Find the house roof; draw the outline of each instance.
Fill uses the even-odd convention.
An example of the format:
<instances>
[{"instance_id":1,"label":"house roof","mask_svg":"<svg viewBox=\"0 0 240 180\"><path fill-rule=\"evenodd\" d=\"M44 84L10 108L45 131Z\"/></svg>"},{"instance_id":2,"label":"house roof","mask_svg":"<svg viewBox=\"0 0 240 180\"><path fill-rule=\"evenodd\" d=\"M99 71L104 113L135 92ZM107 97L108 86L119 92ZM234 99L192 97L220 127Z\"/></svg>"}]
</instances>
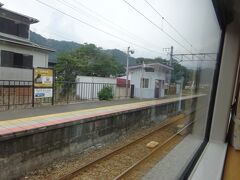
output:
<instances>
[{"instance_id":1,"label":"house roof","mask_svg":"<svg viewBox=\"0 0 240 180\"><path fill-rule=\"evenodd\" d=\"M130 66L129 69L130 70L143 68L143 66L146 67L161 67L169 70L173 70L173 67L159 63L152 63L148 64L143 64L134 66Z\"/></svg>"},{"instance_id":2,"label":"house roof","mask_svg":"<svg viewBox=\"0 0 240 180\"><path fill-rule=\"evenodd\" d=\"M16 36L16 37L12 35L8 35L3 33L0 33L0 41L1 43L12 44L16 45L23 46L36 49L49 52L54 52L55 50L47 48L48 47L44 47L34 43L28 40L23 39Z\"/></svg>"},{"instance_id":3,"label":"house roof","mask_svg":"<svg viewBox=\"0 0 240 180\"><path fill-rule=\"evenodd\" d=\"M5 18L13 20L19 22L27 24L31 24L39 22L40 21L36 19L22 14L6 9L2 7L3 5L4 4L0 3L0 16Z\"/></svg>"}]
</instances>

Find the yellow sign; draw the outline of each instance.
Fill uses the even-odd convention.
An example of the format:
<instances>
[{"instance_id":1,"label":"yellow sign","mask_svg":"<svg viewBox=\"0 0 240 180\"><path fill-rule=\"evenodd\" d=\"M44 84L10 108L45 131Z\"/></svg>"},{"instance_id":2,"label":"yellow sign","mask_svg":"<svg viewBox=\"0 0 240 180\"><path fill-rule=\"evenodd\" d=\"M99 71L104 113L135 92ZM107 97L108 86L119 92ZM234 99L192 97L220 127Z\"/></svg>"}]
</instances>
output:
<instances>
[{"instance_id":1,"label":"yellow sign","mask_svg":"<svg viewBox=\"0 0 240 180\"><path fill-rule=\"evenodd\" d=\"M53 85L53 71L52 69L42 68L35 68L34 71L34 87L52 87Z\"/></svg>"}]
</instances>

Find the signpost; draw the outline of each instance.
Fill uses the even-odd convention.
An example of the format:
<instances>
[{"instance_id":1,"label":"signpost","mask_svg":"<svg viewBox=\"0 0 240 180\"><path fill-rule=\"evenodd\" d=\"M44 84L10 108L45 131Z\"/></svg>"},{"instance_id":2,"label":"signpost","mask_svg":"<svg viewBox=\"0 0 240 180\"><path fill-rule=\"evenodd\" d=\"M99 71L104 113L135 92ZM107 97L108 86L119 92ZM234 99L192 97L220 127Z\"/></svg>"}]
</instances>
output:
<instances>
[{"instance_id":1,"label":"signpost","mask_svg":"<svg viewBox=\"0 0 240 180\"><path fill-rule=\"evenodd\" d=\"M52 69L42 68L35 68L34 71L34 87L39 88L52 88L53 84L53 71Z\"/></svg>"},{"instance_id":2,"label":"signpost","mask_svg":"<svg viewBox=\"0 0 240 180\"><path fill-rule=\"evenodd\" d=\"M34 103L35 99L46 98L52 98L53 100L53 86L54 82L53 73L53 69L47 68L34 68L33 71L33 106L34 108ZM53 105L53 101L52 99L52 103Z\"/></svg>"}]
</instances>

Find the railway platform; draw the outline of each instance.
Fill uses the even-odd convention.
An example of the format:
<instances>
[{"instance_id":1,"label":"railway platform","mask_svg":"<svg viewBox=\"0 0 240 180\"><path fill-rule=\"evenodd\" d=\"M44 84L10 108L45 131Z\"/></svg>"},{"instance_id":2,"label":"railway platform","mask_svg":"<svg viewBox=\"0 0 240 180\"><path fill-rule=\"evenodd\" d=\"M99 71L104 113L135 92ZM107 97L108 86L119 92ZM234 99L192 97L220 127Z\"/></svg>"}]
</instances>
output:
<instances>
[{"instance_id":1,"label":"railway platform","mask_svg":"<svg viewBox=\"0 0 240 180\"><path fill-rule=\"evenodd\" d=\"M25 133L32 132L36 130L42 130L48 128L52 126L60 125L64 125L65 123L77 121L91 118L95 118L100 117L131 111L135 109L143 108L174 102L179 100L178 96L174 98L157 100L133 100L111 101L92 103L79 104L69 105L63 105L51 107L45 107L37 109L29 109L20 111L6 112L0 112L0 140L5 137L21 135ZM192 99L201 95L195 95L189 96L181 97L181 100Z\"/></svg>"},{"instance_id":2,"label":"railway platform","mask_svg":"<svg viewBox=\"0 0 240 180\"><path fill-rule=\"evenodd\" d=\"M3 177L10 177L13 179L25 175L25 172L29 172L37 168L51 163L55 160L87 151L89 148L94 147L99 144L106 144L117 139L128 132L143 127L148 127L152 124L158 124L164 121L167 117L176 115L179 111L179 105L181 105L182 111L187 112L192 109L192 105L199 101L204 100L204 95L192 95L165 99L158 99L145 101L133 100L100 102L93 104L82 104L66 106L46 107L38 109L31 109L22 111L18 111L7 114L9 112L4 113L0 113L1 118L0 125L0 150L2 166L0 167L0 171L4 172ZM16 166L19 167L16 171Z\"/></svg>"}]
</instances>

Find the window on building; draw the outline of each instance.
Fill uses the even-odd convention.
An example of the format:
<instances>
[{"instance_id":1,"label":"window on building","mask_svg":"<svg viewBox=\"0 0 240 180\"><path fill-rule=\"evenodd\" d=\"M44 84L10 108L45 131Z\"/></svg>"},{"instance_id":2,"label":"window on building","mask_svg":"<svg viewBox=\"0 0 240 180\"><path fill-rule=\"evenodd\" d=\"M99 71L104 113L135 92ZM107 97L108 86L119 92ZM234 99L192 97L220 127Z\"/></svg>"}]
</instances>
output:
<instances>
[{"instance_id":1,"label":"window on building","mask_svg":"<svg viewBox=\"0 0 240 180\"><path fill-rule=\"evenodd\" d=\"M154 68L152 67L146 67L144 68L145 72L154 72Z\"/></svg>"},{"instance_id":2,"label":"window on building","mask_svg":"<svg viewBox=\"0 0 240 180\"><path fill-rule=\"evenodd\" d=\"M33 66L33 56L31 55L22 54L8 51L1 51L1 66L5 67L9 67L26 68L32 68Z\"/></svg>"},{"instance_id":3,"label":"window on building","mask_svg":"<svg viewBox=\"0 0 240 180\"><path fill-rule=\"evenodd\" d=\"M149 79L145 78L142 78L141 81L141 88L149 88Z\"/></svg>"},{"instance_id":4,"label":"window on building","mask_svg":"<svg viewBox=\"0 0 240 180\"><path fill-rule=\"evenodd\" d=\"M15 22L11 20L0 17L0 24L1 24L0 28L0 32L4 33L18 36L24 38L28 38L29 34L29 25L18 23Z\"/></svg>"}]
</instances>

